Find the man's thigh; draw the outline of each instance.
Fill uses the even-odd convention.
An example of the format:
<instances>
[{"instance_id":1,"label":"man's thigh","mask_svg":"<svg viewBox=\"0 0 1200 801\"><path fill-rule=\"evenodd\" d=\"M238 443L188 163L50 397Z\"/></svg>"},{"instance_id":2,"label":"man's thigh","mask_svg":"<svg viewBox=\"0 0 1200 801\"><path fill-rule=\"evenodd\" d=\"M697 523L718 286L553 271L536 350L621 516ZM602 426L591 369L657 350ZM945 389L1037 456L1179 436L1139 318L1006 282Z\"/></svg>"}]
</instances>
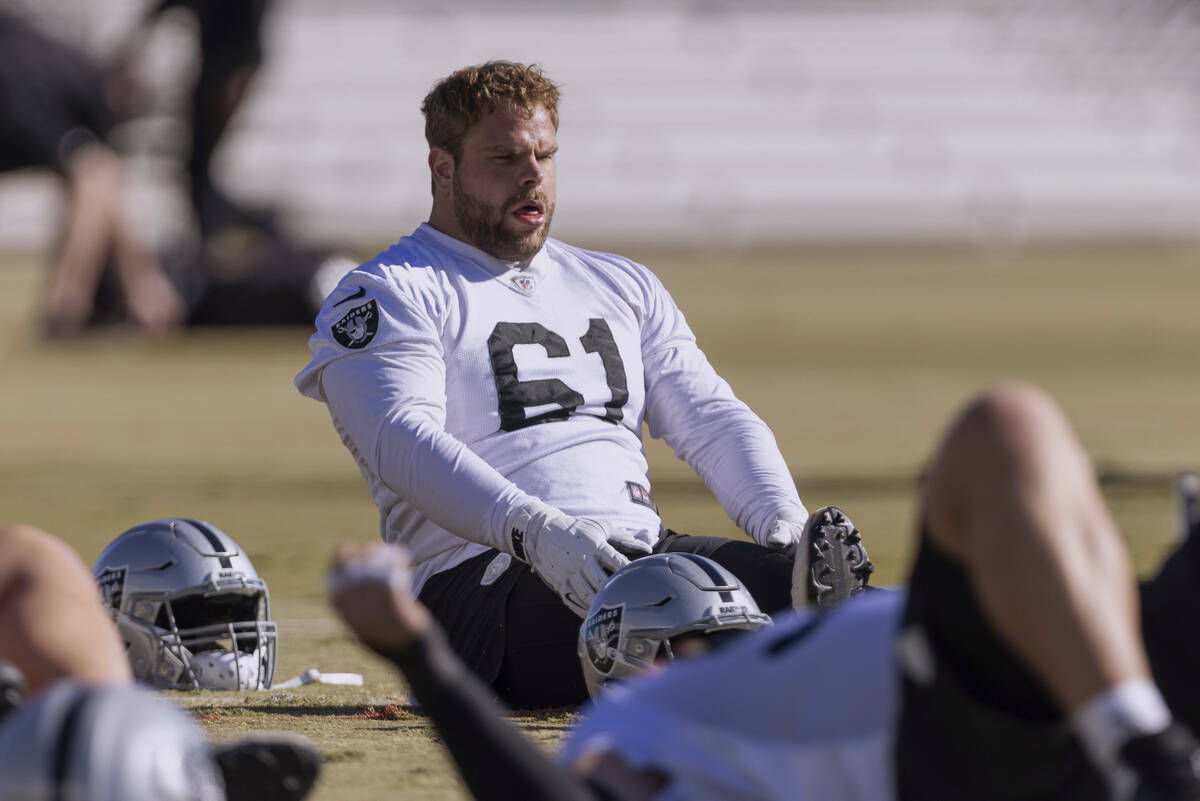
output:
<instances>
[{"instance_id":1,"label":"man's thigh","mask_svg":"<svg viewBox=\"0 0 1200 801\"><path fill-rule=\"evenodd\" d=\"M572 705L586 701L588 696L576 650L580 618L564 605L560 598L522 563L496 551L489 551L429 578L419 597L445 630L453 649L467 666L496 691L498 697L511 707L526 709Z\"/></svg>"},{"instance_id":2,"label":"man's thigh","mask_svg":"<svg viewBox=\"0 0 1200 801\"><path fill-rule=\"evenodd\" d=\"M764 612L771 614L791 608L791 589L793 558L781 552L770 550L752 542L725 538L689 535L668 530L655 548L655 553L676 552L692 553L710 558L735 575L744 585Z\"/></svg>"}]
</instances>

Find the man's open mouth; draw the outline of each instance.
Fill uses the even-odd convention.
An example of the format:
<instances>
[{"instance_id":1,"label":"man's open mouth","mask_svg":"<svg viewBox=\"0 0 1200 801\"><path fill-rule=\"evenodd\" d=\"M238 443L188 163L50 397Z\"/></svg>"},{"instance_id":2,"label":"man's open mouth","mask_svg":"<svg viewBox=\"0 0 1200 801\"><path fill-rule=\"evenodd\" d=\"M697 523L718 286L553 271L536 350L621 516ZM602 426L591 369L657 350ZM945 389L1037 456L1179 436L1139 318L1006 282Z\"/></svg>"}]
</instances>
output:
<instances>
[{"instance_id":1,"label":"man's open mouth","mask_svg":"<svg viewBox=\"0 0 1200 801\"><path fill-rule=\"evenodd\" d=\"M545 220L545 207L544 203L538 200L529 200L523 202L516 206L512 214L519 220L530 226L540 226Z\"/></svg>"}]
</instances>

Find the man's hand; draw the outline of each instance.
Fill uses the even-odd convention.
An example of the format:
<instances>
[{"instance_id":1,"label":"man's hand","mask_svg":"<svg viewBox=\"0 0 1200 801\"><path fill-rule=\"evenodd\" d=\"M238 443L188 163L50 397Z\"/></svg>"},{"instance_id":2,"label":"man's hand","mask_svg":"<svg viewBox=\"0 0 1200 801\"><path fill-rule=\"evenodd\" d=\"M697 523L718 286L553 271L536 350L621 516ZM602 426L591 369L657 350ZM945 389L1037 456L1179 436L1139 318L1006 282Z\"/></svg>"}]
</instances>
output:
<instances>
[{"instance_id":1,"label":"man's hand","mask_svg":"<svg viewBox=\"0 0 1200 801\"><path fill-rule=\"evenodd\" d=\"M808 516L807 511L802 507L784 507L777 512L773 519L766 528L766 536L759 544L772 550L785 551L792 549L802 541L803 532Z\"/></svg>"},{"instance_id":2,"label":"man's hand","mask_svg":"<svg viewBox=\"0 0 1200 801\"><path fill-rule=\"evenodd\" d=\"M432 628L432 616L411 592L411 562L404 548L377 543L367 546L343 543L335 553L327 581L331 603L345 622L368 647L383 653L394 653L408 647Z\"/></svg>"},{"instance_id":3,"label":"man's hand","mask_svg":"<svg viewBox=\"0 0 1200 801\"><path fill-rule=\"evenodd\" d=\"M636 534L645 532L634 532L619 526L609 526L610 533L607 542L622 553L632 558L649 555L653 552L653 545L645 539L639 538Z\"/></svg>"},{"instance_id":4,"label":"man's hand","mask_svg":"<svg viewBox=\"0 0 1200 801\"><path fill-rule=\"evenodd\" d=\"M607 541L616 533L611 525L589 518L571 517L543 504L532 507L521 507L510 513L506 523L507 539L512 555L528 563L536 574L561 597L566 605L581 617L585 615L593 597L611 574L629 561Z\"/></svg>"}]
</instances>

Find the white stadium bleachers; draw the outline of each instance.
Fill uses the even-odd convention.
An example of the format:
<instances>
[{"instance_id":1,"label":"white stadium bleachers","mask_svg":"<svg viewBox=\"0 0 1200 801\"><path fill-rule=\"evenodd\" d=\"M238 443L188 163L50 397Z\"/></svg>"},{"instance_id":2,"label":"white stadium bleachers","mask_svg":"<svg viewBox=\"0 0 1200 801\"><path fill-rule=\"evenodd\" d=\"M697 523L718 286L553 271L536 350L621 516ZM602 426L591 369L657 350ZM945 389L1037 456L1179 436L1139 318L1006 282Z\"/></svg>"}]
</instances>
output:
<instances>
[{"instance_id":1,"label":"white stadium bleachers","mask_svg":"<svg viewBox=\"0 0 1200 801\"><path fill-rule=\"evenodd\" d=\"M299 230L314 238L377 243L406 232L428 212L428 186L419 102L434 80L458 66L494 58L541 62L563 86L558 235L590 241L746 242L942 240L1010 241L1092 238L1195 238L1200 232L1200 120L1194 88L1200 62L1200 22L1191 5L1179 2L849 0L842 2L699 0L558 3L408 0L277 0L266 34L268 61L218 160L219 177L238 195L283 205ZM160 201L176 194L166 116L187 72L186 23L152 41L147 71L164 96L157 119L128 126L145 213L160 233L180 227L179 204ZM55 195L46 178L0 175L0 247L37 246L53 229ZM137 0L49 0L31 5L67 35L97 51L112 46L141 4Z\"/></svg>"}]
</instances>

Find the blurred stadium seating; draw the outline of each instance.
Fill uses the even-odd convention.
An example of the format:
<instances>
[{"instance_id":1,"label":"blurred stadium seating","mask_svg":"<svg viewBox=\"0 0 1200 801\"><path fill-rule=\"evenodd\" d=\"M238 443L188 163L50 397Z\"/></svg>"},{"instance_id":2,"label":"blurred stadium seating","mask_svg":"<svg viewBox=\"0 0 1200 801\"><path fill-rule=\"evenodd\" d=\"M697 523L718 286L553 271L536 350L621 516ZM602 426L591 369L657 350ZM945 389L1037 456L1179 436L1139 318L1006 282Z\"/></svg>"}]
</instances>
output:
<instances>
[{"instance_id":1,"label":"blurred stadium seating","mask_svg":"<svg viewBox=\"0 0 1200 801\"><path fill-rule=\"evenodd\" d=\"M819 2L689 0L538 3L531 0L282 0L268 19L267 64L218 161L218 176L241 197L284 204L299 229L318 237L377 244L410 230L428 211L428 183L418 103L432 81L455 67L496 57L541 62L564 87L557 235L586 241L675 242L966 240L1001 243L1048 239L1191 239L1200 234L1200 122L1194 88L1200 62L1200 17L1193 3L1061 0L826 0ZM160 232L182 225L171 166L172 100L189 73L185 19L150 43L145 71L159 98L149 115L123 132L137 158L141 202ZM6 0L29 10L63 35L101 54L115 47L142 7L140 0ZM53 228L53 188L39 176L0 176L0 249L39 247Z\"/></svg>"}]
</instances>

